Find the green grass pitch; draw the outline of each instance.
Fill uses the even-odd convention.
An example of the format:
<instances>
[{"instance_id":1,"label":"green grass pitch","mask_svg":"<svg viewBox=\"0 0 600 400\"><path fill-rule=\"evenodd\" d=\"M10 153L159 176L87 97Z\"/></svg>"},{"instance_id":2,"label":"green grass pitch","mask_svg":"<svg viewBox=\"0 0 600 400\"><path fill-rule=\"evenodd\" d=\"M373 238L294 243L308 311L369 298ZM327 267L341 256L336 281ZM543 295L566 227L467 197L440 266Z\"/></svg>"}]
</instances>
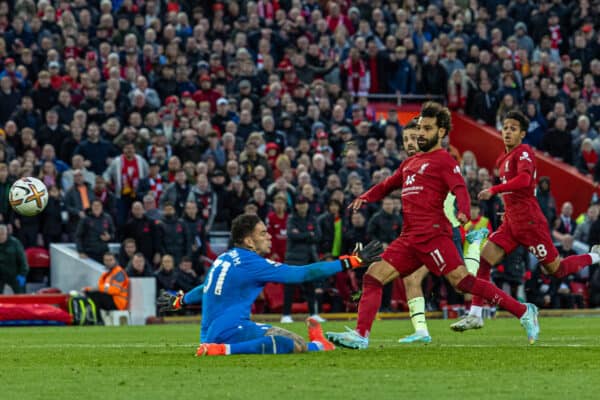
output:
<instances>
[{"instance_id":1,"label":"green grass pitch","mask_svg":"<svg viewBox=\"0 0 600 400\"><path fill-rule=\"evenodd\" d=\"M543 318L541 338L537 345L529 346L523 331L515 319L488 320L483 330L460 333L451 332L447 326L453 321L431 320L429 326L434 340L432 344L404 346L397 343L397 339L412 330L409 321L376 321L370 348L364 351L338 350L334 352L276 356L244 356L197 358L193 356L197 344L199 327L195 325L159 325L142 327L6 328L0 330L0 398L8 400L21 399L145 399L321 399L368 400L393 399L600 399L600 318ZM324 323L324 330L342 330L344 325L354 325L354 321ZM306 335L304 324L296 323L285 327Z\"/></svg>"}]
</instances>

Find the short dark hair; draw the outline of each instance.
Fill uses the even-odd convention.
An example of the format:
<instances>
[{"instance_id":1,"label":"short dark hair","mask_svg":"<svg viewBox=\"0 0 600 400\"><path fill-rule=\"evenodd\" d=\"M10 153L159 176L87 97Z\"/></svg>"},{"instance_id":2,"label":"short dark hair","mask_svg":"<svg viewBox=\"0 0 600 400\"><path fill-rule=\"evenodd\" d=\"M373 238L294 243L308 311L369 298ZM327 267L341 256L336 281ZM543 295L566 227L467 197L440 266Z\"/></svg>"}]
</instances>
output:
<instances>
[{"instance_id":1,"label":"short dark hair","mask_svg":"<svg viewBox=\"0 0 600 400\"><path fill-rule=\"evenodd\" d=\"M231 234L232 243L235 245L240 245L244 242L242 241L253 232L257 224L261 222L261 218L254 214L241 214L234 219L232 223Z\"/></svg>"},{"instance_id":2,"label":"short dark hair","mask_svg":"<svg viewBox=\"0 0 600 400\"><path fill-rule=\"evenodd\" d=\"M449 109L436 102L431 101L423 104L421 111L421 117L430 118L436 118L436 125L440 128L445 128L447 136L452 128L451 119L451 115Z\"/></svg>"},{"instance_id":3,"label":"short dark hair","mask_svg":"<svg viewBox=\"0 0 600 400\"><path fill-rule=\"evenodd\" d=\"M412 119L404 126L404 130L417 129L418 129L418 117L416 117Z\"/></svg>"},{"instance_id":4,"label":"short dark hair","mask_svg":"<svg viewBox=\"0 0 600 400\"><path fill-rule=\"evenodd\" d=\"M503 121L507 119L513 119L518 121L520 125L521 130L527 132L528 130L530 120L519 110L512 110L508 112L507 113L504 118Z\"/></svg>"}]
</instances>

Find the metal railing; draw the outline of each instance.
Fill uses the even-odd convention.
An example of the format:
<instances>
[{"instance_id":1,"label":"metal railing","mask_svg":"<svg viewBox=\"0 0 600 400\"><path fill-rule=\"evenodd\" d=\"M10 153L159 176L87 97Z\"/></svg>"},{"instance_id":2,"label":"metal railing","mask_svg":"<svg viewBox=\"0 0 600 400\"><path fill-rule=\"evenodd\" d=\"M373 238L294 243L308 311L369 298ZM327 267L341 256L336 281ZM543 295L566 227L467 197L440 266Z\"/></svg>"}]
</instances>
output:
<instances>
[{"instance_id":1,"label":"metal railing","mask_svg":"<svg viewBox=\"0 0 600 400\"><path fill-rule=\"evenodd\" d=\"M446 103L446 97L442 95L420 94L395 94L373 93L375 94L368 93L367 98L371 101L381 101L396 102L397 106L401 106L403 102L417 101L420 102L432 100L437 101L445 105Z\"/></svg>"}]
</instances>

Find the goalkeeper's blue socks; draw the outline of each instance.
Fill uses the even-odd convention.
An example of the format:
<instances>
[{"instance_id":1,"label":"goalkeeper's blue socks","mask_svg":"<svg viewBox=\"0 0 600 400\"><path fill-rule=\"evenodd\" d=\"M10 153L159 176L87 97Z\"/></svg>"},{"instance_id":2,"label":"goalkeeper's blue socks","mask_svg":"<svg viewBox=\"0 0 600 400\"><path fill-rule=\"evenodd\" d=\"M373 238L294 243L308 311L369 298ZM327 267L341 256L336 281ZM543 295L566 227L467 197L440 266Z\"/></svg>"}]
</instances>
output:
<instances>
[{"instance_id":1,"label":"goalkeeper's blue socks","mask_svg":"<svg viewBox=\"0 0 600 400\"><path fill-rule=\"evenodd\" d=\"M260 338L244 342L229 344L229 354L286 354L293 353L294 349L294 342L292 339L282 336L265 336Z\"/></svg>"}]
</instances>

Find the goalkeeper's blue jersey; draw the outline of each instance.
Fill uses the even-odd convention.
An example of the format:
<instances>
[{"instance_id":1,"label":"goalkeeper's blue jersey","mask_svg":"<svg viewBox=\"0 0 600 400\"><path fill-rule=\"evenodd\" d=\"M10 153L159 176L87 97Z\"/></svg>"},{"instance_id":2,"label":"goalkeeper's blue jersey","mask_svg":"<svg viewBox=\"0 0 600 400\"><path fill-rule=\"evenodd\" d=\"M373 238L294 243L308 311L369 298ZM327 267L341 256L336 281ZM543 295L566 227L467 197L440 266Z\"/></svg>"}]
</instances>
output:
<instances>
[{"instance_id":1,"label":"goalkeeper's blue jersey","mask_svg":"<svg viewBox=\"0 0 600 400\"><path fill-rule=\"evenodd\" d=\"M342 270L341 261L321 262L305 266L291 266L266 259L251 251L240 248L234 248L220 256L214 261L205 279L202 300L202 320L201 341L205 341L210 328L212 338L216 331L231 329L239 323L250 319L251 306L260 293L267 282L290 283L297 283L320 279L333 274Z\"/></svg>"}]
</instances>

